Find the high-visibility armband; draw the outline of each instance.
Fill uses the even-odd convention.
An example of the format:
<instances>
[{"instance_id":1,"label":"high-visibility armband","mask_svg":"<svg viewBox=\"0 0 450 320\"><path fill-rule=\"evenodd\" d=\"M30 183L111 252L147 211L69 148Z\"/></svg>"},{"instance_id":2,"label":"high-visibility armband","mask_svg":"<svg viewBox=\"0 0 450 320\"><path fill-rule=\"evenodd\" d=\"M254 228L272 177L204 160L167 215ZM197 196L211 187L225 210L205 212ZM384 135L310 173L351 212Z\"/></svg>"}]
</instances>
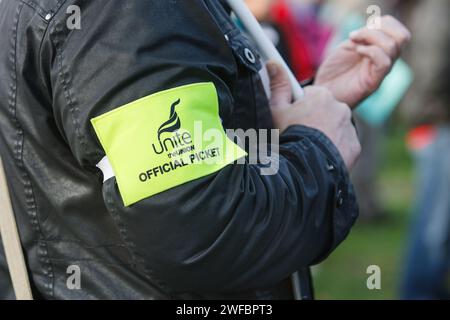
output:
<instances>
[{"instance_id":1,"label":"high-visibility armband","mask_svg":"<svg viewBox=\"0 0 450 320\"><path fill-rule=\"evenodd\" d=\"M246 155L243 150L226 136L220 119L217 92L213 83L197 83L164 91L145 97L113 110L91 120L96 133L113 169L125 207L151 196L193 180L212 174Z\"/></svg>"}]
</instances>

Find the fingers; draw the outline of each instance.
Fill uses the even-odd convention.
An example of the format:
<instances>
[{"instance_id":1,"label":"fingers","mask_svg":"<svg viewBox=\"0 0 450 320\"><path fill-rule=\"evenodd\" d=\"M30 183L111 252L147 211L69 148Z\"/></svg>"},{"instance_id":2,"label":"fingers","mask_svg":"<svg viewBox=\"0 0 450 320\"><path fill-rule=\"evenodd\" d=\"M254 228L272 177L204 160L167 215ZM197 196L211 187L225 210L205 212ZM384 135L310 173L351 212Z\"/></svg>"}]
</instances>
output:
<instances>
[{"instance_id":1,"label":"fingers","mask_svg":"<svg viewBox=\"0 0 450 320\"><path fill-rule=\"evenodd\" d=\"M381 19L381 29L377 30L365 28L355 31L350 34L350 39L356 43L359 44L373 45L382 48L389 57L393 60L395 60L399 57L402 46L411 39L411 34L403 24L391 16L383 16Z\"/></svg>"},{"instance_id":2,"label":"fingers","mask_svg":"<svg viewBox=\"0 0 450 320\"><path fill-rule=\"evenodd\" d=\"M361 45L356 47L356 51L360 54L366 57L375 65L376 71L382 74L387 73L390 69L392 65L392 59L388 56L384 50L379 47L374 45L366 46Z\"/></svg>"},{"instance_id":3,"label":"fingers","mask_svg":"<svg viewBox=\"0 0 450 320\"><path fill-rule=\"evenodd\" d=\"M354 41L350 40L346 40L340 44L339 47L345 50L354 51L356 49L357 45Z\"/></svg>"},{"instance_id":4,"label":"fingers","mask_svg":"<svg viewBox=\"0 0 450 320\"><path fill-rule=\"evenodd\" d=\"M407 42L411 40L411 34L409 30L398 20L391 16L388 15L381 18L381 31L393 38L396 42L399 48L400 48Z\"/></svg>"},{"instance_id":5,"label":"fingers","mask_svg":"<svg viewBox=\"0 0 450 320\"><path fill-rule=\"evenodd\" d=\"M350 34L350 39L356 43L371 45L377 46L383 49L388 56L392 59L396 59L400 54L400 48L394 38L383 32L378 30L373 30L366 28L354 32Z\"/></svg>"},{"instance_id":6,"label":"fingers","mask_svg":"<svg viewBox=\"0 0 450 320\"><path fill-rule=\"evenodd\" d=\"M271 95L271 99L270 103L271 107L277 109L284 108L292 103L292 90L288 75L282 66L275 62L271 61L267 62L267 67L270 78Z\"/></svg>"}]
</instances>

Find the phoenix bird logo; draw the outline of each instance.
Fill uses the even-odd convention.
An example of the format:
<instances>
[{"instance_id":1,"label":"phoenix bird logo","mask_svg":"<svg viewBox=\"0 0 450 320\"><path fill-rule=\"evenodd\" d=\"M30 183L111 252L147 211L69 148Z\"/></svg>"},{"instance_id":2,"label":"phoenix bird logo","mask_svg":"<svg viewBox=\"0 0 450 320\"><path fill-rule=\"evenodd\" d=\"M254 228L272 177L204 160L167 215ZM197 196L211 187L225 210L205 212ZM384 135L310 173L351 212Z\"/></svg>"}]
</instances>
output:
<instances>
[{"instance_id":1,"label":"phoenix bird logo","mask_svg":"<svg viewBox=\"0 0 450 320\"><path fill-rule=\"evenodd\" d=\"M169 133L174 132L180 129L181 125L181 122L179 117L175 109L180 104L181 100L179 98L178 100L174 102L171 106L169 120L168 120L161 125L158 130L158 140L161 141L160 136L164 133Z\"/></svg>"}]
</instances>

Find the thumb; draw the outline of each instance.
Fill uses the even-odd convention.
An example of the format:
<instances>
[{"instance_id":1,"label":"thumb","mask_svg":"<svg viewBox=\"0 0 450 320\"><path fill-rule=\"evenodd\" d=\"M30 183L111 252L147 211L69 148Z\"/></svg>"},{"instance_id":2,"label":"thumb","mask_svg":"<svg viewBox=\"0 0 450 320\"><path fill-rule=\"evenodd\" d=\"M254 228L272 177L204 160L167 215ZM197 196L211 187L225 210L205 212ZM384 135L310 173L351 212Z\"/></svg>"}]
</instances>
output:
<instances>
[{"instance_id":1,"label":"thumb","mask_svg":"<svg viewBox=\"0 0 450 320\"><path fill-rule=\"evenodd\" d=\"M270 79L271 95L271 100L270 102L271 108L282 108L292 103L292 89L290 84L289 77L287 73L281 65L274 61L270 61L267 63L267 67Z\"/></svg>"}]
</instances>

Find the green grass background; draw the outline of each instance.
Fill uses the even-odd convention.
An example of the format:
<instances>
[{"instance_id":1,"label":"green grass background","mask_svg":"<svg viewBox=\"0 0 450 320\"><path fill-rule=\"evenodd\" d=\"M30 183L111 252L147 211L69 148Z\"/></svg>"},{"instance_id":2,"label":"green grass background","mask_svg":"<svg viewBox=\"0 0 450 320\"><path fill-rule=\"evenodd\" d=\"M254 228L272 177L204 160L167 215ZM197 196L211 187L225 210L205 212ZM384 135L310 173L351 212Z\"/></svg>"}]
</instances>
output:
<instances>
[{"instance_id":1,"label":"green grass background","mask_svg":"<svg viewBox=\"0 0 450 320\"><path fill-rule=\"evenodd\" d=\"M385 221L374 223L358 222L347 239L325 262L313 269L316 299L398 299L398 291L408 237L408 232L411 220L411 211L414 194L413 162L410 154L405 145L406 128L393 125L393 129L387 130L381 146L382 156L382 163L377 181L383 208L388 213L388 217ZM367 277L366 270L369 265L378 265L381 269L381 290L369 290L366 285Z\"/></svg>"}]
</instances>

